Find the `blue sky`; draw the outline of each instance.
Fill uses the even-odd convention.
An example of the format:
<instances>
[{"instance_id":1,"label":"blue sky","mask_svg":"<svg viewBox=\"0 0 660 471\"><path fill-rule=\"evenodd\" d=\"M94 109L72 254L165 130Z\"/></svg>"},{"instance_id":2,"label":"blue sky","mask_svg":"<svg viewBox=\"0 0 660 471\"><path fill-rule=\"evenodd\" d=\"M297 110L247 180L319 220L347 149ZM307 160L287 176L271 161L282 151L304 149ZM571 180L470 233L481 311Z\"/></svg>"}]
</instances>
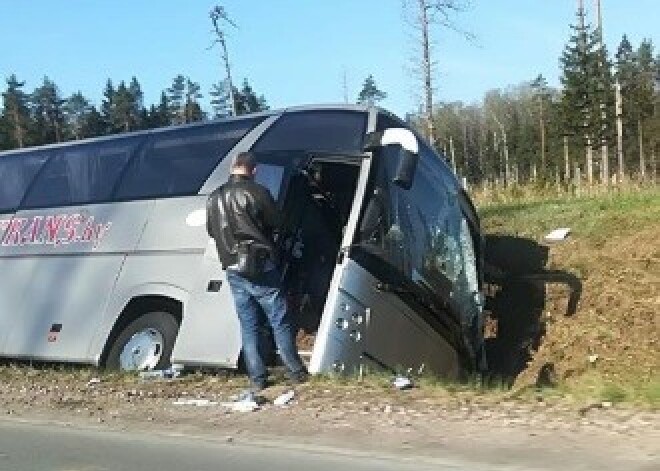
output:
<instances>
[{"instance_id":1,"label":"blue sky","mask_svg":"<svg viewBox=\"0 0 660 471\"><path fill-rule=\"evenodd\" d=\"M419 102L418 83L410 66L415 51L412 29L406 24L402 0L139 0L0 0L2 23L0 30L0 79L14 72L31 91L46 75L57 83L65 96L79 89L97 105L107 78L128 81L134 75L142 83L146 103L153 103L179 72L200 83L206 96L211 83L219 80L223 73L218 50L207 50L212 38L208 13L214 4L222 4L240 28L229 33L228 42L235 82L247 77L273 108L299 104L343 101L342 76L346 72L350 100L354 100L366 75L373 74L379 87L389 95L382 105L401 115L416 108ZM553 86L558 84L558 59L570 33L569 24L575 20L576 0L472 0L473 8L457 18L459 25L477 35L476 45L449 30L433 30L437 100L479 101L485 91L529 80L542 72ZM635 45L646 36L660 47L660 0L603 0L606 43L614 51L624 31ZM584 0L591 10L592 0Z\"/></svg>"}]
</instances>

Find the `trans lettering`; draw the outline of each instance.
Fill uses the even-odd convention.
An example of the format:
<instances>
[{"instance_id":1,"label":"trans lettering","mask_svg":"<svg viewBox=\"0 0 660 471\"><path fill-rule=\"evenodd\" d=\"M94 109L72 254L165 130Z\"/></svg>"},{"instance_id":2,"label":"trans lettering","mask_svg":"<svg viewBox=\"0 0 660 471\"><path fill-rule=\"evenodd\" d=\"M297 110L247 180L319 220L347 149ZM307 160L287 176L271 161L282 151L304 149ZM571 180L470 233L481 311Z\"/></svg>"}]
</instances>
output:
<instances>
[{"instance_id":1,"label":"trans lettering","mask_svg":"<svg viewBox=\"0 0 660 471\"><path fill-rule=\"evenodd\" d=\"M16 218L0 220L0 234L2 234L1 246L20 246L43 245L59 246L73 244L80 244L91 245L92 249L96 249L111 226L110 222L98 223L92 215L73 213L75 214L37 215L27 218Z\"/></svg>"}]
</instances>

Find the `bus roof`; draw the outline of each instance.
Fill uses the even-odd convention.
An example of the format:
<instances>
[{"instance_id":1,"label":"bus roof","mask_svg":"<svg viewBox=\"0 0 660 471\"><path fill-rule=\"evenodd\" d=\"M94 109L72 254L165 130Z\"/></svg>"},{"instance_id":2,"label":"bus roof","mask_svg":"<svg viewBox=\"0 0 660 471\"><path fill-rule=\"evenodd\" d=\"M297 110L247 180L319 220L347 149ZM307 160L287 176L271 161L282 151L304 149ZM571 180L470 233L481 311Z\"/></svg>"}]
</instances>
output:
<instances>
[{"instance_id":1,"label":"bus roof","mask_svg":"<svg viewBox=\"0 0 660 471\"><path fill-rule=\"evenodd\" d=\"M4 151L0 151L0 158L7 156L30 152L37 150L47 150L92 143L98 143L124 137L132 137L170 131L178 129L188 129L198 127L202 127L209 124L229 122L258 117L268 118L268 117L281 115L287 113L291 113L311 111L343 111L366 112L376 108L362 105L344 104L319 104L315 105L303 105L242 115L233 117L221 118L178 125L167 126L156 128L126 132L88 138L80 140L73 140L39 146L35 146Z\"/></svg>"}]
</instances>

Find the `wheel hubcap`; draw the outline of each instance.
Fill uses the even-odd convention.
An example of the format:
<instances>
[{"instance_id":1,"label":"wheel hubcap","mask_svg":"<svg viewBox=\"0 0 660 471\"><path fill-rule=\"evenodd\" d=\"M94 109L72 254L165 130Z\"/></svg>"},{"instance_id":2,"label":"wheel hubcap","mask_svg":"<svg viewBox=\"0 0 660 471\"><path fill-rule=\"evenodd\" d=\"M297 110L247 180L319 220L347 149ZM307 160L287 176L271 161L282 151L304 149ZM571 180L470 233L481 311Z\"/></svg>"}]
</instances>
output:
<instances>
[{"instance_id":1,"label":"wheel hubcap","mask_svg":"<svg viewBox=\"0 0 660 471\"><path fill-rule=\"evenodd\" d=\"M154 328L148 328L134 334L124 346L120 355L120 369L129 371L138 370L147 370L154 369L161 358L164 344L164 339L162 334Z\"/></svg>"}]
</instances>

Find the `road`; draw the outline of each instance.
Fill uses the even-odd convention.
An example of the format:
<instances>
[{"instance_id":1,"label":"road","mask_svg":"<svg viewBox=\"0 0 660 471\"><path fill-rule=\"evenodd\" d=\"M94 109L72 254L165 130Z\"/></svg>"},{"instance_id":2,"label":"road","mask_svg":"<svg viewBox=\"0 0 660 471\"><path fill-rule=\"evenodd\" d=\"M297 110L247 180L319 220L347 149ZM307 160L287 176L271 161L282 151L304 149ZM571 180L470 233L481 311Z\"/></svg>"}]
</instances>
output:
<instances>
[{"instance_id":1,"label":"road","mask_svg":"<svg viewBox=\"0 0 660 471\"><path fill-rule=\"evenodd\" d=\"M246 470L291 471L304 470L308 471L367 470L390 471L426 470L459 471L479 471L480 468L465 464L434 462L392 457L380 458L365 454L355 454L342 449L333 451L291 446L286 448L264 444L252 446L244 442L237 444L186 436L172 436L103 430L94 428L81 428L52 424L6 421L0 421L0 470L5 471L165 471Z\"/></svg>"}]
</instances>

